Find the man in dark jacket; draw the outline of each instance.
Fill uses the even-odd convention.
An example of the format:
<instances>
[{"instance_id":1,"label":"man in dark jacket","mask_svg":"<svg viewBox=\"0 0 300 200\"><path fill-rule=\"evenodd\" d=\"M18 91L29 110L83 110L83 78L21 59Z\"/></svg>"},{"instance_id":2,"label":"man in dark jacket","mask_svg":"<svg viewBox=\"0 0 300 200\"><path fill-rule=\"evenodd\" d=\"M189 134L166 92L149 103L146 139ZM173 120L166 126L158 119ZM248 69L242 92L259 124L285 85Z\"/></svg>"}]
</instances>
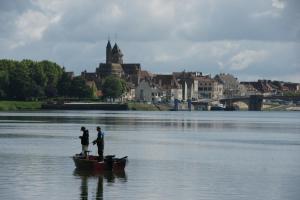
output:
<instances>
[{"instance_id":1,"label":"man in dark jacket","mask_svg":"<svg viewBox=\"0 0 300 200\"><path fill-rule=\"evenodd\" d=\"M81 127L81 131L83 132L83 135L78 137L81 139L82 151L82 155L88 156L87 155L88 148L89 142L89 132L85 127Z\"/></svg>"},{"instance_id":2,"label":"man in dark jacket","mask_svg":"<svg viewBox=\"0 0 300 200\"><path fill-rule=\"evenodd\" d=\"M102 161L103 159L104 143L104 133L102 132L100 127L98 126L96 129L98 133L97 134L97 139L93 141L93 145L97 144L98 149L99 161Z\"/></svg>"}]
</instances>

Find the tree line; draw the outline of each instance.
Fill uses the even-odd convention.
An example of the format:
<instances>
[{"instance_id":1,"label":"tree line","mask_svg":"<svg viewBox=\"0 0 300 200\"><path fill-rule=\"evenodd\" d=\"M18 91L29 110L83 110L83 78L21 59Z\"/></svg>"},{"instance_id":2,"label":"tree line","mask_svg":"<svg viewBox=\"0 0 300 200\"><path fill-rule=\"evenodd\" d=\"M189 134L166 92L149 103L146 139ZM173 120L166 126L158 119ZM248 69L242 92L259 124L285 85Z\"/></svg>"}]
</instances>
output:
<instances>
[{"instance_id":1,"label":"tree line","mask_svg":"<svg viewBox=\"0 0 300 200\"><path fill-rule=\"evenodd\" d=\"M92 98L96 97L97 87L102 90L103 98L115 99L120 97L123 93L127 91L127 83L123 80L113 76L108 76L95 86L90 87L86 83L85 79L80 76L72 77L66 72L64 68L57 64L48 60L40 61L34 61L26 59L19 61L4 59L0 59L0 99L5 100L30 100L51 98L56 97L79 98Z\"/></svg>"},{"instance_id":2,"label":"tree line","mask_svg":"<svg viewBox=\"0 0 300 200\"><path fill-rule=\"evenodd\" d=\"M86 85L85 81L81 76L73 78L66 72L64 68L53 62L47 60L41 61L34 61L26 59L21 61L2 59L0 62L0 99L24 100L46 98L61 97L92 98L94 92L92 88Z\"/></svg>"}]
</instances>

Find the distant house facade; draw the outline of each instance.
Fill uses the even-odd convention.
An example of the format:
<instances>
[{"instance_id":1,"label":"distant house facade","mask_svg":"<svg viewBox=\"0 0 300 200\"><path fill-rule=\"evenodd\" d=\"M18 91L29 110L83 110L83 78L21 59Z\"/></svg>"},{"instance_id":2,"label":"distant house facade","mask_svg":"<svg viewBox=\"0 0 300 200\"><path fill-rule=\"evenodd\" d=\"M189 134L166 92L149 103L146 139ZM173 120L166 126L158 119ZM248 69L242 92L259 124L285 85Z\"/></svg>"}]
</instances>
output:
<instances>
[{"instance_id":1,"label":"distant house facade","mask_svg":"<svg viewBox=\"0 0 300 200\"><path fill-rule=\"evenodd\" d=\"M177 81L175 76L173 74L169 75L164 75L160 74L158 75L154 75L152 80L155 85L157 85L160 89L163 95L162 97L164 101L171 102L169 101L174 101L175 99L182 100L182 88L181 84Z\"/></svg>"},{"instance_id":2,"label":"distant house facade","mask_svg":"<svg viewBox=\"0 0 300 200\"><path fill-rule=\"evenodd\" d=\"M136 89L134 85L132 84L128 84L128 86L127 90L122 96L122 101L134 101L135 99L135 91Z\"/></svg>"},{"instance_id":3,"label":"distant house facade","mask_svg":"<svg viewBox=\"0 0 300 200\"><path fill-rule=\"evenodd\" d=\"M226 99L227 98L238 96L241 96L239 83L238 79L233 76L234 75L228 74L226 74L222 73L217 75L213 78L221 84L223 85L223 95Z\"/></svg>"},{"instance_id":4,"label":"distant house facade","mask_svg":"<svg viewBox=\"0 0 300 200\"><path fill-rule=\"evenodd\" d=\"M176 80L180 83L182 90L182 100L189 100L187 99L193 100L197 100L198 98L198 81L197 77L203 76L201 72L188 72L182 71L184 72L174 72L173 74L176 78Z\"/></svg>"},{"instance_id":5,"label":"distant house facade","mask_svg":"<svg viewBox=\"0 0 300 200\"><path fill-rule=\"evenodd\" d=\"M296 83L287 83L278 81L264 80L260 80L256 81L246 82L241 82L241 86L242 85L247 88L247 95L250 96L248 95L258 94L266 96L275 95L281 95L286 92L293 92L295 93L300 92L300 85Z\"/></svg>"},{"instance_id":6,"label":"distant house facade","mask_svg":"<svg viewBox=\"0 0 300 200\"><path fill-rule=\"evenodd\" d=\"M162 92L159 87L158 87L150 82L152 81L146 80L142 80L139 85L135 88L135 99L136 101L149 102L156 102L161 101L161 97L163 96Z\"/></svg>"},{"instance_id":7,"label":"distant house facade","mask_svg":"<svg viewBox=\"0 0 300 200\"><path fill-rule=\"evenodd\" d=\"M299 93L300 91L300 84L298 83L283 83L285 84L281 84L286 87L287 87L290 92L294 92Z\"/></svg>"},{"instance_id":8,"label":"distant house facade","mask_svg":"<svg viewBox=\"0 0 300 200\"><path fill-rule=\"evenodd\" d=\"M218 100L223 97L223 84L221 84L217 81L213 79L209 76L200 76L202 77L197 77L198 83L198 99L207 99Z\"/></svg>"},{"instance_id":9,"label":"distant house facade","mask_svg":"<svg viewBox=\"0 0 300 200\"><path fill-rule=\"evenodd\" d=\"M74 72L66 72L67 76L71 79L73 79L75 77Z\"/></svg>"},{"instance_id":10,"label":"distant house facade","mask_svg":"<svg viewBox=\"0 0 300 200\"><path fill-rule=\"evenodd\" d=\"M96 74L98 73L92 72L87 72L86 70L82 72L81 73L81 77L88 81L96 81L101 78Z\"/></svg>"}]
</instances>

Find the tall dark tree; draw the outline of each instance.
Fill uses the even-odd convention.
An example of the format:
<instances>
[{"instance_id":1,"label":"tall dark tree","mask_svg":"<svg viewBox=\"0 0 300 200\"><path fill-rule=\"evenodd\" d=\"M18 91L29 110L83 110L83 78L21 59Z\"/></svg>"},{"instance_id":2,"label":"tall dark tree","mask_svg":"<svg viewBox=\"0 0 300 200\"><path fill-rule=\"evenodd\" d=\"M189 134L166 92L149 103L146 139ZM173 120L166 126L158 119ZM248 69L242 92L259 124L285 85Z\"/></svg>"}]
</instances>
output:
<instances>
[{"instance_id":1,"label":"tall dark tree","mask_svg":"<svg viewBox=\"0 0 300 200\"><path fill-rule=\"evenodd\" d=\"M44 73L46 74L47 80L47 84L45 88L45 93L47 97L53 97L57 96L58 92L57 91L57 85L60 78L63 72L63 70L60 66L55 63L48 61L45 60L45 61L38 62L43 66Z\"/></svg>"},{"instance_id":2,"label":"tall dark tree","mask_svg":"<svg viewBox=\"0 0 300 200\"><path fill-rule=\"evenodd\" d=\"M125 91L126 87L126 83L122 80L114 76L109 76L105 78L103 84L102 83L102 88L103 96L107 98L113 98L111 99L119 98Z\"/></svg>"},{"instance_id":3,"label":"tall dark tree","mask_svg":"<svg viewBox=\"0 0 300 200\"><path fill-rule=\"evenodd\" d=\"M10 82L9 87L9 96L18 100L24 100L28 98L30 93L31 81L28 68L27 67L27 66L20 63L18 63L15 69L11 70L10 71L9 78Z\"/></svg>"},{"instance_id":4,"label":"tall dark tree","mask_svg":"<svg viewBox=\"0 0 300 200\"><path fill-rule=\"evenodd\" d=\"M31 76L33 80L36 84L42 88L45 88L47 84L48 80L48 78L43 68L43 65L41 63L35 62L32 68L31 69Z\"/></svg>"},{"instance_id":5,"label":"tall dark tree","mask_svg":"<svg viewBox=\"0 0 300 200\"><path fill-rule=\"evenodd\" d=\"M9 85L9 76L8 71L4 70L1 70L0 68L0 99L6 98L7 97L7 93Z\"/></svg>"},{"instance_id":6,"label":"tall dark tree","mask_svg":"<svg viewBox=\"0 0 300 200\"><path fill-rule=\"evenodd\" d=\"M47 85L51 85L56 86L63 72L63 69L58 65L56 63L45 60L40 62L39 62L43 67L45 73L48 78L48 82Z\"/></svg>"},{"instance_id":7,"label":"tall dark tree","mask_svg":"<svg viewBox=\"0 0 300 200\"><path fill-rule=\"evenodd\" d=\"M72 81L71 77L65 72L64 71L59 81L58 82L57 88L58 90L58 95L61 96L66 97L71 96L70 93Z\"/></svg>"},{"instance_id":8,"label":"tall dark tree","mask_svg":"<svg viewBox=\"0 0 300 200\"><path fill-rule=\"evenodd\" d=\"M93 93L91 88L87 85L86 84L85 80L81 77L76 77L72 80L70 90L70 96L75 97L85 98L89 98L92 97Z\"/></svg>"}]
</instances>

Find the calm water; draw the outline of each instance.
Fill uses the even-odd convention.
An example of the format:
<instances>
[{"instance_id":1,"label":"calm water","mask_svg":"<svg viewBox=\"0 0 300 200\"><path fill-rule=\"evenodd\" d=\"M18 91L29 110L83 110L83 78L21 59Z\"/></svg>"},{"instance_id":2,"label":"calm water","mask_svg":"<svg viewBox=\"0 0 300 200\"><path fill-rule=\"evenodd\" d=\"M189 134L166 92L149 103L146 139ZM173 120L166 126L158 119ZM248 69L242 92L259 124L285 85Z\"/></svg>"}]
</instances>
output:
<instances>
[{"instance_id":1,"label":"calm water","mask_svg":"<svg viewBox=\"0 0 300 200\"><path fill-rule=\"evenodd\" d=\"M261 200L300 200L300 112L115 112L93 111L65 111L39 112L0 112L0 199L119 199L126 200L139 199L232 200L236 199ZM95 126L100 125L106 134L105 139L105 154L114 154L119 157L128 155L130 161L124 174L87 174L76 170L70 156L80 151L79 130L82 125L90 129L90 139L96 138ZM93 153L97 152L96 146L89 146Z\"/></svg>"}]
</instances>

